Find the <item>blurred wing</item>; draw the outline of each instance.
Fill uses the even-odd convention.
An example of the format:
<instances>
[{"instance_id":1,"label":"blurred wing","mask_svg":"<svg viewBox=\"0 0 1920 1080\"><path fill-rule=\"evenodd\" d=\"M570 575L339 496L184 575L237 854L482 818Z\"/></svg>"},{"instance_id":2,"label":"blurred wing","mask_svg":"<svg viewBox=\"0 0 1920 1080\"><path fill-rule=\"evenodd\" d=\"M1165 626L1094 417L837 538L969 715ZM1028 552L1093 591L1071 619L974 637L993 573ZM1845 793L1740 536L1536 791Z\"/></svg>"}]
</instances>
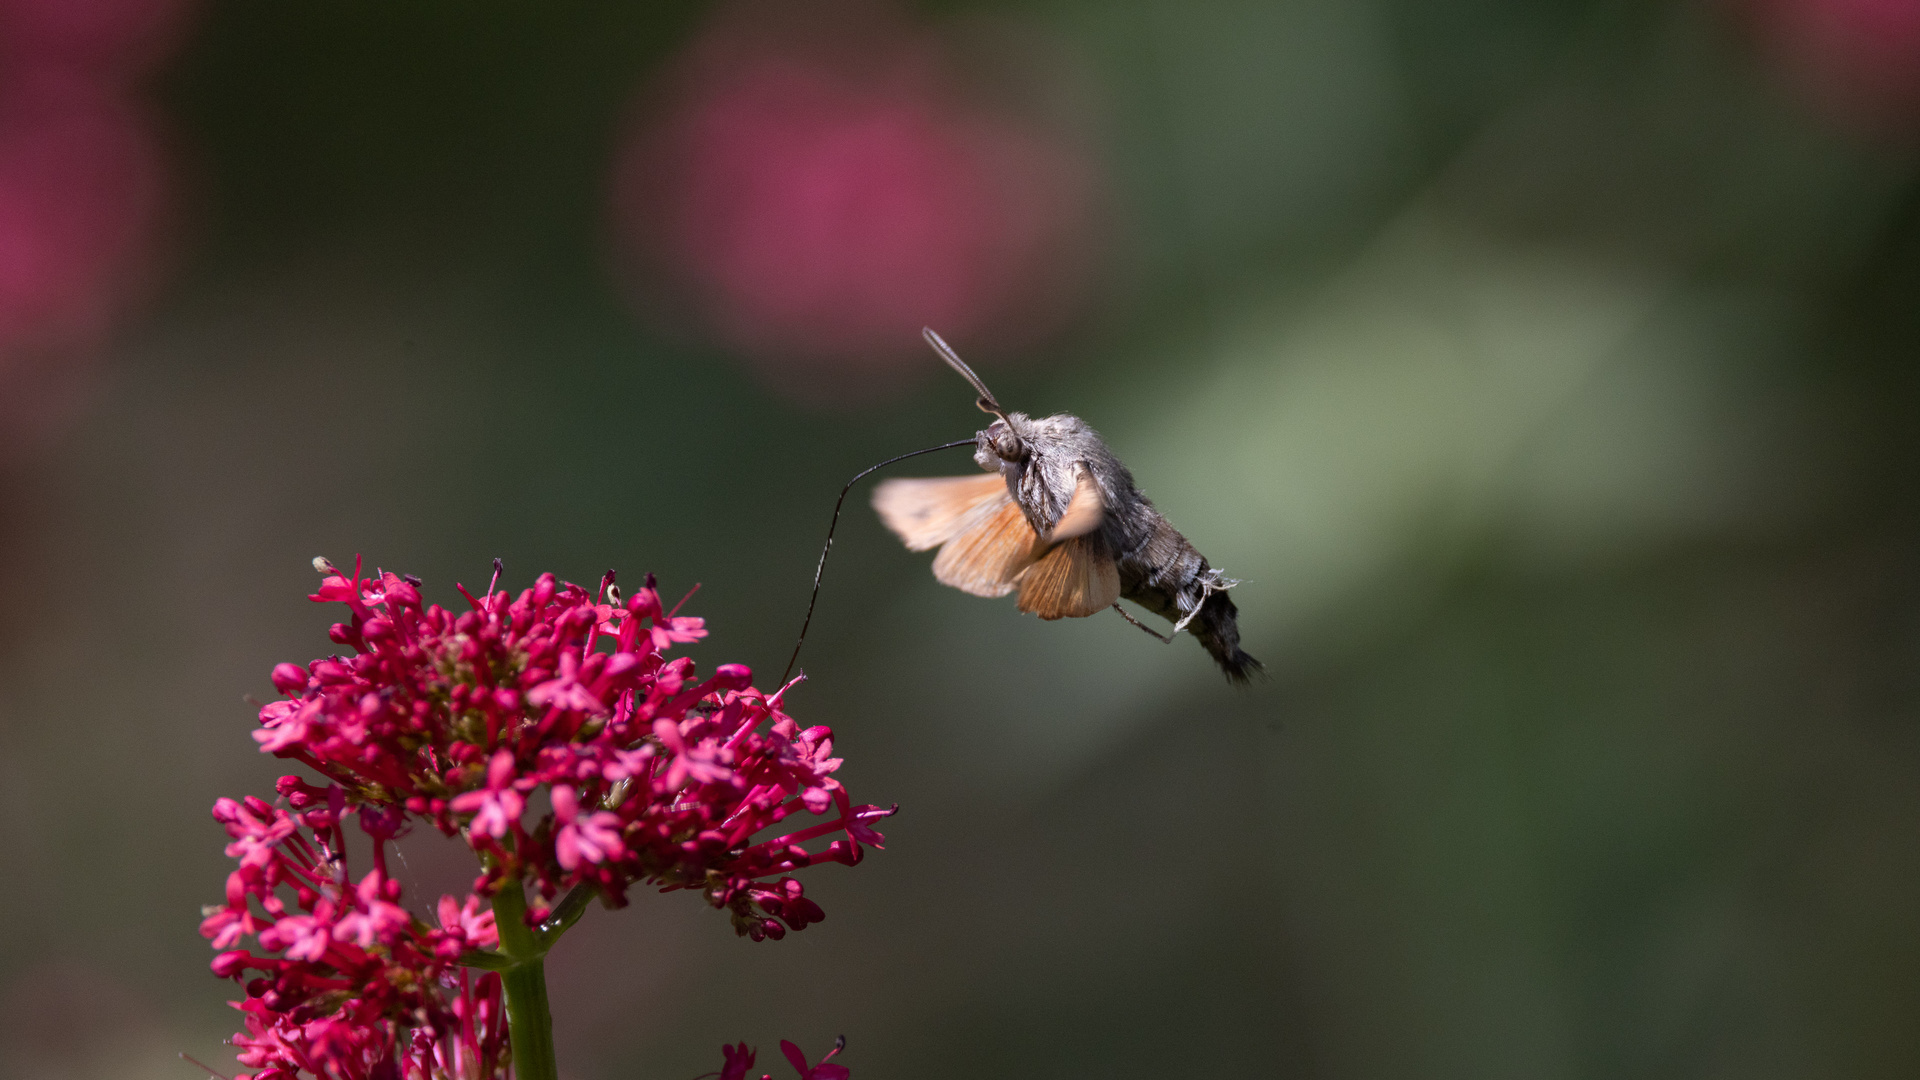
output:
<instances>
[{"instance_id":1,"label":"blurred wing","mask_svg":"<svg viewBox=\"0 0 1920 1080\"><path fill-rule=\"evenodd\" d=\"M950 540L997 512L1001 505L1011 501L1003 478L997 474L983 474L974 476L912 479L889 479L876 486L871 501L883 524L901 538L909 550L928 550Z\"/></svg>"},{"instance_id":2,"label":"blurred wing","mask_svg":"<svg viewBox=\"0 0 1920 1080\"><path fill-rule=\"evenodd\" d=\"M933 573L940 582L977 596L996 597L1005 595L1013 590L1016 577L1034 562L1038 539L1018 506L1000 484L997 504L991 513L982 516L944 546L933 562Z\"/></svg>"},{"instance_id":3,"label":"blurred wing","mask_svg":"<svg viewBox=\"0 0 1920 1080\"><path fill-rule=\"evenodd\" d=\"M1083 536L1056 545L1020 575L1018 609L1048 619L1090 616L1112 605L1120 597L1120 584L1115 560Z\"/></svg>"},{"instance_id":4,"label":"blurred wing","mask_svg":"<svg viewBox=\"0 0 1920 1080\"><path fill-rule=\"evenodd\" d=\"M1074 495L1049 535L1049 540L1055 543L1090 533L1099 527L1105 516L1104 502L1097 484L1083 465L1078 471L1078 478Z\"/></svg>"}]
</instances>

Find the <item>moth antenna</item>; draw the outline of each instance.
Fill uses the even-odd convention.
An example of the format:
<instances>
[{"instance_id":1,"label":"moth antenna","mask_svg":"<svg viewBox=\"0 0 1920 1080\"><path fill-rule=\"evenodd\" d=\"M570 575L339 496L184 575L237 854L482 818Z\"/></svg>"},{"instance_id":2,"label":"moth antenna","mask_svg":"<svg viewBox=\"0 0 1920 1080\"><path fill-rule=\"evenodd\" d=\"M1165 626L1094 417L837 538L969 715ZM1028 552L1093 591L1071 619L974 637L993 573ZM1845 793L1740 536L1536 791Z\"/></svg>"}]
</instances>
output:
<instances>
[{"instance_id":1,"label":"moth antenna","mask_svg":"<svg viewBox=\"0 0 1920 1080\"><path fill-rule=\"evenodd\" d=\"M887 459L860 472L847 482L837 500L821 555L817 564L812 593L796 646L779 683L784 685L793 671L806 636L817 601L826 562L830 553L835 532L845 499L855 484L880 468L917 456L960 447L975 445L976 439L969 438L911 452ZM938 343L938 337L928 330L929 339ZM958 360L948 349L947 353L956 364ZM940 342L938 348L944 348L944 342Z\"/></svg>"},{"instance_id":2,"label":"moth antenna","mask_svg":"<svg viewBox=\"0 0 1920 1080\"><path fill-rule=\"evenodd\" d=\"M1006 420L1006 412L980 378L935 331L928 327L923 327L923 335L927 342L946 363L968 381L980 395L976 405L984 411Z\"/></svg>"}]
</instances>

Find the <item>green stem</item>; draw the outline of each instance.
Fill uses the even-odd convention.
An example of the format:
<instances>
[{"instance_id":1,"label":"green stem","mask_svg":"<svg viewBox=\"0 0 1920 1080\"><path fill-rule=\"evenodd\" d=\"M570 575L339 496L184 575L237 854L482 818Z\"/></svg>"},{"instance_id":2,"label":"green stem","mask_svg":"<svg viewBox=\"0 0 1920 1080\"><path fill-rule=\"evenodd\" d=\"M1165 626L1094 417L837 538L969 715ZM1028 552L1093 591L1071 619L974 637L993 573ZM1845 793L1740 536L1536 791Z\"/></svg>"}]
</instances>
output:
<instances>
[{"instance_id":1,"label":"green stem","mask_svg":"<svg viewBox=\"0 0 1920 1080\"><path fill-rule=\"evenodd\" d=\"M544 970L543 957L550 943L542 941L526 923L526 902L522 885L517 879L502 882L492 901L501 952L514 962L501 973L510 1030L515 1080L558 1080Z\"/></svg>"},{"instance_id":2,"label":"green stem","mask_svg":"<svg viewBox=\"0 0 1920 1080\"><path fill-rule=\"evenodd\" d=\"M597 893L596 886L583 884L575 887L555 906L547 919L538 930L538 937L544 948L550 949L555 942L583 916L589 903Z\"/></svg>"},{"instance_id":3,"label":"green stem","mask_svg":"<svg viewBox=\"0 0 1920 1080\"><path fill-rule=\"evenodd\" d=\"M533 959L501 973L510 1029L510 1039L516 1080L558 1080L544 972L544 960Z\"/></svg>"},{"instance_id":4,"label":"green stem","mask_svg":"<svg viewBox=\"0 0 1920 1080\"><path fill-rule=\"evenodd\" d=\"M527 907L523 886L517 878L510 878L501 882L493 898L492 904L495 915L500 951L517 962L542 958L546 950L539 941L535 932L527 923Z\"/></svg>"},{"instance_id":5,"label":"green stem","mask_svg":"<svg viewBox=\"0 0 1920 1080\"><path fill-rule=\"evenodd\" d=\"M499 953L478 949L465 951L458 961L464 966L493 971L506 971L515 965L511 959Z\"/></svg>"}]
</instances>

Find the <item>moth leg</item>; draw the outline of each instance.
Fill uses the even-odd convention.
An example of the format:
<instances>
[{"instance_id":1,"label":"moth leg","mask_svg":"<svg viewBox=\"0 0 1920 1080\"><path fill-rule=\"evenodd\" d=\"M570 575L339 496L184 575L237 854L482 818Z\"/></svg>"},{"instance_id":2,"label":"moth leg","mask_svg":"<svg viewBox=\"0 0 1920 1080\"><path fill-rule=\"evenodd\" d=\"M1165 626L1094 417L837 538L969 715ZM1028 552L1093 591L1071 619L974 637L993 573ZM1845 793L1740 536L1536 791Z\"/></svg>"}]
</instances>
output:
<instances>
[{"instance_id":1,"label":"moth leg","mask_svg":"<svg viewBox=\"0 0 1920 1080\"><path fill-rule=\"evenodd\" d=\"M1201 600L1175 624L1171 634L1176 635L1184 629L1197 615L1207 599L1215 592L1224 592L1240 584L1239 580L1226 578L1216 569L1197 581L1201 589ZM1163 640L1171 641L1171 636Z\"/></svg>"},{"instance_id":2,"label":"moth leg","mask_svg":"<svg viewBox=\"0 0 1920 1080\"><path fill-rule=\"evenodd\" d=\"M1116 602L1111 607L1117 612L1128 622L1153 637L1165 644L1173 644L1173 639L1172 635L1164 636L1138 621L1121 607L1120 603Z\"/></svg>"},{"instance_id":3,"label":"moth leg","mask_svg":"<svg viewBox=\"0 0 1920 1080\"><path fill-rule=\"evenodd\" d=\"M1170 636L1167 640L1171 641L1171 635L1176 635L1187 627L1190 622L1196 617L1205 601L1206 597L1210 595L1213 589L1203 586L1203 590L1201 602L1196 604L1193 609L1186 613L1174 626Z\"/></svg>"}]
</instances>

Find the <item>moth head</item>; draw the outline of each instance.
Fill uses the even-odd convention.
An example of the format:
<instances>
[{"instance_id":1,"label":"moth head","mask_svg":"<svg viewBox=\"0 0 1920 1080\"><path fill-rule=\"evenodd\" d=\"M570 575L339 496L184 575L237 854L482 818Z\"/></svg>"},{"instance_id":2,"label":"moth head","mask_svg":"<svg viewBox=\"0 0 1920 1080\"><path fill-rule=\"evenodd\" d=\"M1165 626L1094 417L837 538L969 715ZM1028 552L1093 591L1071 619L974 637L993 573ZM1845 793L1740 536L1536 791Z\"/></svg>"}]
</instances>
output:
<instances>
[{"instance_id":1,"label":"moth head","mask_svg":"<svg viewBox=\"0 0 1920 1080\"><path fill-rule=\"evenodd\" d=\"M1006 473L1011 469L1016 476L1024 468L1031 455L1029 444L1021 435L1016 425L1027 418L1015 413L1004 419L997 419L985 428L976 433L976 448L974 456L977 465L985 471Z\"/></svg>"},{"instance_id":2,"label":"moth head","mask_svg":"<svg viewBox=\"0 0 1920 1080\"><path fill-rule=\"evenodd\" d=\"M981 443L1002 461L1016 463L1025 461L1030 455L1028 445L1014 429L1011 417L1003 416L979 434Z\"/></svg>"}]
</instances>

